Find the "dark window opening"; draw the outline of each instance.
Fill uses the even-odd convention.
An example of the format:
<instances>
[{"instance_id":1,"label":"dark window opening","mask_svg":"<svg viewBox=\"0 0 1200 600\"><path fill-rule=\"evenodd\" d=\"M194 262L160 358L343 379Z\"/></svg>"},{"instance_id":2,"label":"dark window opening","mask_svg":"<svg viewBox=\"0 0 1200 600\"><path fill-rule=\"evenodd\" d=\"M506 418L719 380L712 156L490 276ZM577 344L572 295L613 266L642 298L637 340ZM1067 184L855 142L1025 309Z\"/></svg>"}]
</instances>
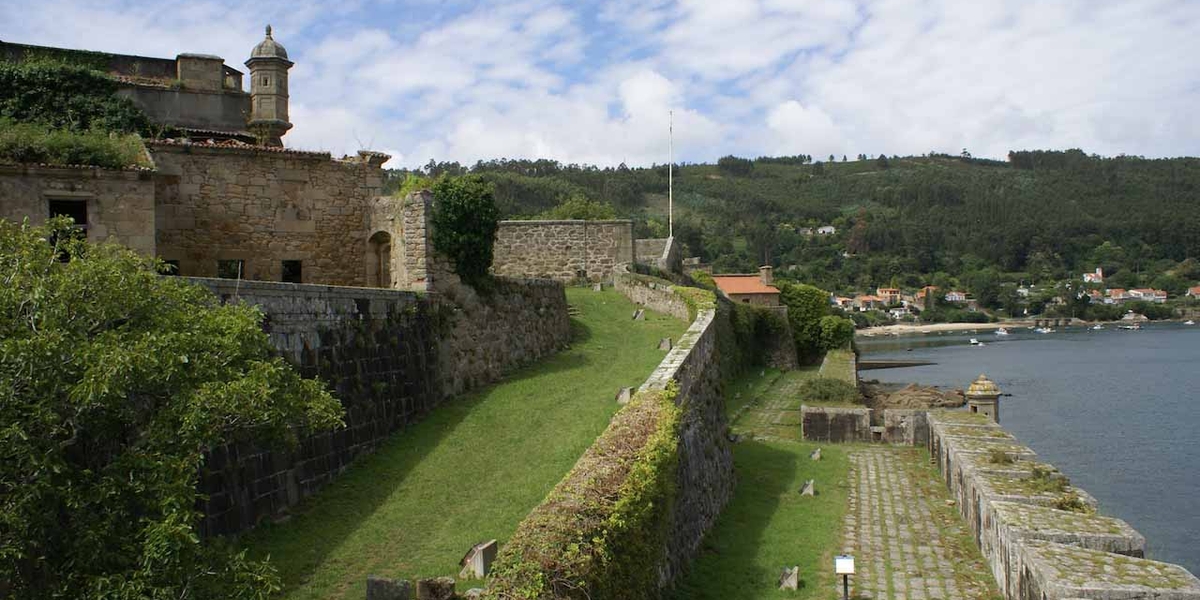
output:
<instances>
[{"instance_id":1,"label":"dark window opening","mask_svg":"<svg viewBox=\"0 0 1200 600\"><path fill-rule=\"evenodd\" d=\"M85 238L86 236L88 221L87 200L48 200L50 217L63 216L69 217L74 221L76 229L82 232Z\"/></svg>"},{"instance_id":2,"label":"dark window opening","mask_svg":"<svg viewBox=\"0 0 1200 600\"><path fill-rule=\"evenodd\" d=\"M302 283L302 264L300 260L284 260L282 263L282 281L290 283Z\"/></svg>"},{"instance_id":3,"label":"dark window opening","mask_svg":"<svg viewBox=\"0 0 1200 600\"><path fill-rule=\"evenodd\" d=\"M163 260L164 267L162 271L163 275L178 276L180 273L180 260Z\"/></svg>"},{"instance_id":4,"label":"dark window opening","mask_svg":"<svg viewBox=\"0 0 1200 600\"><path fill-rule=\"evenodd\" d=\"M245 261L241 259L233 259L231 260L219 260L217 263L217 277L229 279L243 279L245 276Z\"/></svg>"},{"instance_id":5,"label":"dark window opening","mask_svg":"<svg viewBox=\"0 0 1200 600\"><path fill-rule=\"evenodd\" d=\"M269 85L269 78L267 77L263 77L262 80L262 85L265 86Z\"/></svg>"},{"instance_id":6,"label":"dark window opening","mask_svg":"<svg viewBox=\"0 0 1200 600\"><path fill-rule=\"evenodd\" d=\"M748 304L750 303L750 299L742 299L742 302Z\"/></svg>"}]
</instances>

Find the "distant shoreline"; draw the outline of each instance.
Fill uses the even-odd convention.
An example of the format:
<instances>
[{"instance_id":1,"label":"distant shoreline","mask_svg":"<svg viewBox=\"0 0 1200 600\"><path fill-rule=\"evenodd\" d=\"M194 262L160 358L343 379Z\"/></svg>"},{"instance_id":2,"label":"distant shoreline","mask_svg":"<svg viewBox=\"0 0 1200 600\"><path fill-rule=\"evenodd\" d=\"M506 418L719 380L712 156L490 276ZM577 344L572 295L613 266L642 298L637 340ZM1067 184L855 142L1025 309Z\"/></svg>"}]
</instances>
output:
<instances>
[{"instance_id":1,"label":"distant shoreline","mask_svg":"<svg viewBox=\"0 0 1200 600\"><path fill-rule=\"evenodd\" d=\"M1027 327L1035 325L1033 321L1008 321L1010 322L986 323L942 323L920 324L899 324L866 328L857 331L856 336L865 337L888 336L969 331L975 330L984 331L992 331L1002 328L1015 327Z\"/></svg>"}]
</instances>

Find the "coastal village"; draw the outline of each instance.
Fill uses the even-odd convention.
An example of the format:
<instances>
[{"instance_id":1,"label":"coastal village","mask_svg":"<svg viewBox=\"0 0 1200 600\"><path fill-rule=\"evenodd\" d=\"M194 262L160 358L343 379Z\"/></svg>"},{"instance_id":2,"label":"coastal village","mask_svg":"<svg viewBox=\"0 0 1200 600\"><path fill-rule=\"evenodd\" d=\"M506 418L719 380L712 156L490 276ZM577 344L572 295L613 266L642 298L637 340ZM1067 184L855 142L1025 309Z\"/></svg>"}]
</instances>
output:
<instances>
[{"instance_id":1,"label":"coastal village","mask_svg":"<svg viewBox=\"0 0 1200 600\"><path fill-rule=\"evenodd\" d=\"M964 390L909 389L902 395L869 392L854 328L937 319L1016 323L1103 304L1128 315L1161 304L1179 321L1200 301L1200 281L1176 298L1161 290L1108 287L1102 267L1055 285L1004 285L1035 310L1014 314L981 304L966 286L876 287L841 296L792 279L776 264L753 273L714 273L676 235L650 237L632 218L500 219L493 187L467 173L385 193L387 154L365 148L347 157L291 147L290 70L306 58L284 49L284 34L267 26L240 69L217 56L187 53L161 58L0 42L0 66L27 79L77 78L112 86L101 98L143 117L158 135L58 131L55 143L0 157L0 271L7 273L0 357L0 430L7 452L0 483L0 598L352 598L358 600L748 598L967 600L1200 600L1200 580L1183 566L1157 560L1146 537L1002 426L1006 391L985 373L959 384ZM135 151L114 163L51 149L121 143ZM0 134L50 135L42 121L5 117ZM828 224L799 233L833 240L840 230Z\"/></svg>"}]
</instances>

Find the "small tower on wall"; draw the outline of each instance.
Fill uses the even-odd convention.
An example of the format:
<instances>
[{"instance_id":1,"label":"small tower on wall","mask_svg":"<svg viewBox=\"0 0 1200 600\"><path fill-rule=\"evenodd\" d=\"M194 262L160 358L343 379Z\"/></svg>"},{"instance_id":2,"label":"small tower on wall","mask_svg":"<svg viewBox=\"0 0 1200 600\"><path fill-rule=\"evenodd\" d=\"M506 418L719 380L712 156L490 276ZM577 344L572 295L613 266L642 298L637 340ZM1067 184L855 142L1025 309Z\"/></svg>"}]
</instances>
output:
<instances>
[{"instance_id":1,"label":"small tower on wall","mask_svg":"<svg viewBox=\"0 0 1200 600\"><path fill-rule=\"evenodd\" d=\"M968 410L973 413L982 413L992 418L998 424L1000 420L999 409L999 399L1001 392L997 385L985 375L981 374L969 387L965 394L968 405Z\"/></svg>"},{"instance_id":2,"label":"small tower on wall","mask_svg":"<svg viewBox=\"0 0 1200 600\"><path fill-rule=\"evenodd\" d=\"M244 63L250 71L251 87L251 113L248 125L251 132L255 134L263 145L272 146L282 146L282 137L292 126L288 119L288 71L294 64L288 58L285 48L273 39L271 26L267 24L265 39L253 48L251 57Z\"/></svg>"}]
</instances>

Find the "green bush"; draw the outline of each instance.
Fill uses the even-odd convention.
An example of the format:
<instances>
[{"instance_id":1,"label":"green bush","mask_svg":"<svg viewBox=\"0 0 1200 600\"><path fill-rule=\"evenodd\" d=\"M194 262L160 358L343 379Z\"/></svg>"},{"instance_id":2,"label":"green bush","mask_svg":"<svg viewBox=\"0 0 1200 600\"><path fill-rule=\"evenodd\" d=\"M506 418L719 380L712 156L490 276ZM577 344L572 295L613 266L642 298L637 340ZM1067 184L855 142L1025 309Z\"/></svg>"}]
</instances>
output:
<instances>
[{"instance_id":1,"label":"green bush","mask_svg":"<svg viewBox=\"0 0 1200 600\"><path fill-rule=\"evenodd\" d=\"M820 348L825 351L847 347L853 340L855 333L855 323L850 319L831 315L823 317L819 320L820 336Z\"/></svg>"},{"instance_id":2,"label":"green bush","mask_svg":"<svg viewBox=\"0 0 1200 600\"><path fill-rule=\"evenodd\" d=\"M60 165L85 165L116 169L133 166L149 166L143 144L138 136L133 134L117 135L96 131L80 133L62 129L52 130L43 125L30 123L17 123L0 117L0 162L25 163L42 163Z\"/></svg>"},{"instance_id":3,"label":"green bush","mask_svg":"<svg viewBox=\"0 0 1200 600\"><path fill-rule=\"evenodd\" d=\"M788 308L788 317L796 344L798 358L801 363L810 363L820 357L823 353L821 318L829 314L829 294L815 287L803 284L780 283L776 285L781 289L781 300Z\"/></svg>"},{"instance_id":4,"label":"green bush","mask_svg":"<svg viewBox=\"0 0 1200 600\"><path fill-rule=\"evenodd\" d=\"M553 220L607 220L616 218L616 212L611 205L603 202L591 200L582 195L576 194L571 196L555 207L538 214L535 218Z\"/></svg>"},{"instance_id":5,"label":"green bush","mask_svg":"<svg viewBox=\"0 0 1200 600\"><path fill-rule=\"evenodd\" d=\"M433 226L432 241L435 248L450 258L458 275L468 284L477 285L485 282L493 259L494 244L499 215L494 199L492 186L476 176L444 177L435 183L433 214L431 221Z\"/></svg>"},{"instance_id":6,"label":"green bush","mask_svg":"<svg viewBox=\"0 0 1200 600\"><path fill-rule=\"evenodd\" d=\"M249 306L220 305L211 293L177 278L158 276L155 263L115 244L90 244L76 238L68 219L56 218L46 227L36 228L0 221L0 272L5 273L5 285L0 287L0 447L4 448L0 477L0 595L18 599L264 598L279 588L272 568L198 537L197 480L207 449L247 439L295 443L297 429L328 428L341 423L341 407L317 381L302 379L276 355L261 328L262 313Z\"/></svg>"},{"instance_id":7,"label":"green bush","mask_svg":"<svg viewBox=\"0 0 1200 600\"><path fill-rule=\"evenodd\" d=\"M843 380L831 378L818 377L803 382L797 389L797 394L802 401L825 404L861 404L861 397L857 387Z\"/></svg>"},{"instance_id":8,"label":"green bush","mask_svg":"<svg viewBox=\"0 0 1200 600\"><path fill-rule=\"evenodd\" d=\"M0 63L0 117L16 121L41 123L51 128L82 132L96 130L113 132L150 134L150 123L142 111L127 98L115 96L118 85L115 79L93 68L49 60L35 60L18 63Z\"/></svg>"}]
</instances>

